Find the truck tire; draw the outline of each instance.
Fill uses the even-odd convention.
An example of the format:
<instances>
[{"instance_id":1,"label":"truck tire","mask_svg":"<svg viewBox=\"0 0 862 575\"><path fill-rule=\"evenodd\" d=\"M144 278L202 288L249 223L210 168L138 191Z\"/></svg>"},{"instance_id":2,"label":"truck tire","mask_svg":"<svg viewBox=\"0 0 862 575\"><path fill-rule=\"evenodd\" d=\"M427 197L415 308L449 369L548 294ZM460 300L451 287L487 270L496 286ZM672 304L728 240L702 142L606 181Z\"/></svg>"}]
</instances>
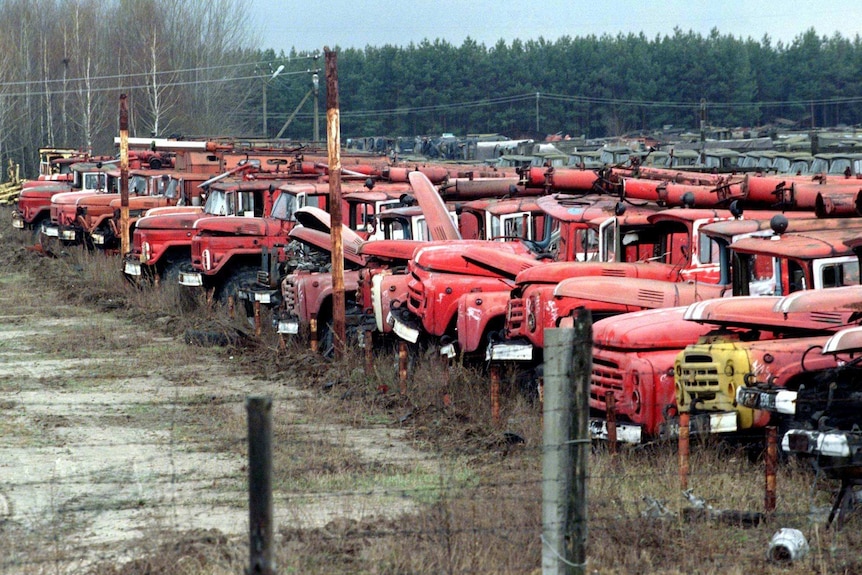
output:
<instances>
[{"instance_id":1,"label":"truck tire","mask_svg":"<svg viewBox=\"0 0 862 575\"><path fill-rule=\"evenodd\" d=\"M216 299L219 303L226 304L230 296L235 296L239 289L250 286L256 282L258 266L252 267L240 267L233 271L218 290Z\"/></svg>"},{"instance_id":2,"label":"truck tire","mask_svg":"<svg viewBox=\"0 0 862 575\"><path fill-rule=\"evenodd\" d=\"M59 240L53 237L47 236L39 231L38 238L38 242L43 252L47 255L52 256L56 256L60 251L61 246Z\"/></svg>"},{"instance_id":3,"label":"truck tire","mask_svg":"<svg viewBox=\"0 0 862 575\"><path fill-rule=\"evenodd\" d=\"M38 245L41 243L40 241L42 222L49 218L42 217L32 223L32 227L28 230L29 236L27 236L30 245Z\"/></svg>"},{"instance_id":4,"label":"truck tire","mask_svg":"<svg viewBox=\"0 0 862 575\"><path fill-rule=\"evenodd\" d=\"M176 284L178 283L180 269L183 262L174 260L169 260L165 262L159 275L159 282L161 285Z\"/></svg>"}]
</instances>

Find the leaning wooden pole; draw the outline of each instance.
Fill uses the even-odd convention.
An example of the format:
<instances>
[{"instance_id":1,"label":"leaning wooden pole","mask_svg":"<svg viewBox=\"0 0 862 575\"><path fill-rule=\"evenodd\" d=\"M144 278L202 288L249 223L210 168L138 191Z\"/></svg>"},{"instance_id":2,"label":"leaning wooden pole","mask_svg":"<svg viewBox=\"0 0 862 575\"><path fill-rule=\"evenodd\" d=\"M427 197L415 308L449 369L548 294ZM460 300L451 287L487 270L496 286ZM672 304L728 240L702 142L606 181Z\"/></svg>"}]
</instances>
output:
<instances>
[{"instance_id":1,"label":"leaning wooden pole","mask_svg":"<svg viewBox=\"0 0 862 575\"><path fill-rule=\"evenodd\" d=\"M128 108L125 94L121 94L120 98L119 119L120 141L120 232L121 254L126 254L130 251L129 230L129 150L128 143L129 131Z\"/></svg>"},{"instance_id":2,"label":"leaning wooden pole","mask_svg":"<svg viewBox=\"0 0 862 575\"><path fill-rule=\"evenodd\" d=\"M336 359L343 358L346 342L344 267L342 233L342 211L340 141L340 119L337 68L337 53L325 47L325 58L327 93L327 140L329 171L329 188L331 231L331 254L333 287L332 300L334 354Z\"/></svg>"}]
</instances>

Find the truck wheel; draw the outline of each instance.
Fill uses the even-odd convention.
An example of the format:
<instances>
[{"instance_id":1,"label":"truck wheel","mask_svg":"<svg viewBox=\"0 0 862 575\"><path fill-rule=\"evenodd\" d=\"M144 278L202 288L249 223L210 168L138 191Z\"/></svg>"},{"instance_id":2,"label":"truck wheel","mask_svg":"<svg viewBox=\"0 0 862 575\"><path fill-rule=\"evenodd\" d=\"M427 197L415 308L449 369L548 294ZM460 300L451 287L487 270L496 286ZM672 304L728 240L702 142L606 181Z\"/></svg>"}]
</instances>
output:
<instances>
[{"instance_id":1,"label":"truck wheel","mask_svg":"<svg viewBox=\"0 0 862 575\"><path fill-rule=\"evenodd\" d=\"M40 240L42 223L44 220L44 218L33 223L32 226L29 230L29 236L27 236L27 240L29 241L30 245L38 245L41 243Z\"/></svg>"},{"instance_id":2,"label":"truck wheel","mask_svg":"<svg viewBox=\"0 0 862 575\"><path fill-rule=\"evenodd\" d=\"M161 285L177 284L178 282L180 270L182 263L181 261L170 260L165 263L159 276L159 281Z\"/></svg>"},{"instance_id":3,"label":"truck wheel","mask_svg":"<svg viewBox=\"0 0 862 575\"><path fill-rule=\"evenodd\" d=\"M40 231L38 235L38 242L42 250L46 255L55 256L60 250L60 243L56 238L47 236Z\"/></svg>"},{"instance_id":4,"label":"truck wheel","mask_svg":"<svg viewBox=\"0 0 862 575\"><path fill-rule=\"evenodd\" d=\"M332 321L331 319L318 323L319 331L318 335L319 339L318 346L318 352L324 357L331 359L334 355L334 342Z\"/></svg>"},{"instance_id":5,"label":"truck wheel","mask_svg":"<svg viewBox=\"0 0 862 575\"><path fill-rule=\"evenodd\" d=\"M235 296L239 290L254 284L257 280L257 267L243 267L234 271L222 285L218 292L217 301L223 304L226 304L230 296Z\"/></svg>"}]
</instances>

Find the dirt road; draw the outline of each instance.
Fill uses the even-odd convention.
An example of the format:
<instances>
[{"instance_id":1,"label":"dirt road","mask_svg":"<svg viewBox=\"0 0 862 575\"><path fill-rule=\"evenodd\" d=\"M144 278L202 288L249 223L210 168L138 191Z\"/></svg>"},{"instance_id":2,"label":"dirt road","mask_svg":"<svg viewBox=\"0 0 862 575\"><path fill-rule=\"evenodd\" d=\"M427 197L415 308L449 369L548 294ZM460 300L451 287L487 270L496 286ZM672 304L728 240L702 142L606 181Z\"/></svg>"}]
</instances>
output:
<instances>
[{"instance_id":1,"label":"dirt road","mask_svg":"<svg viewBox=\"0 0 862 575\"><path fill-rule=\"evenodd\" d=\"M110 312L110 302L94 301L92 305L70 305L26 269L17 271L9 260L0 281L0 495L0 573L38 572L46 562L57 572L67 572L99 561L128 559L168 533L208 530L234 538L241 549L248 533L244 417L246 396L254 394L275 395L273 417L289 427L285 441L307 450L307 439L335 445L370 467L408 473L431 465L394 430L382 425L358 430L306 413L311 393L296 386L286 376L260 377L249 374L238 358L216 350L185 345L182 337L169 336ZM321 526L336 518L358 519L373 514L394 516L413 507L409 496L382 504L374 489L315 497L316 489L280 481L275 503L276 522L296 528ZM18 258L39 257L27 252Z\"/></svg>"}]
</instances>

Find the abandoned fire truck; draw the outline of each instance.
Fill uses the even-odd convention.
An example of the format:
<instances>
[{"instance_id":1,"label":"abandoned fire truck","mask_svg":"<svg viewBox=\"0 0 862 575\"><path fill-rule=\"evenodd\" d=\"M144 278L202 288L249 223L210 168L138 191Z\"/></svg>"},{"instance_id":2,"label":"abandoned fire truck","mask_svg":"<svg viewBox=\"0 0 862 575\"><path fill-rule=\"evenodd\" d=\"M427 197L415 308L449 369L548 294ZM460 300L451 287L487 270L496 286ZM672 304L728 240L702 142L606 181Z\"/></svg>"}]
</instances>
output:
<instances>
[{"instance_id":1,"label":"abandoned fire truck","mask_svg":"<svg viewBox=\"0 0 862 575\"><path fill-rule=\"evenodd\" d=\"M577 307L586 306L605 316L654 307L667 307L664 291L671 290L673 297L716 297L725 288L719 281L719 262L705 251L710 245L702 243L700 228L714 222L735 218L731 211L682 208L672 208L645 215L641 214L619 231L610 223L602 229L605 245L619 245L619 260L607 262L553 264L531 268L519 274L507 311L504 339L491 343L487 356L490 360L540 362L544 329L555 327ZM616 286L608 292L608 282L623 285L627 279L653 279L670 285L656 284L649 293L662 293L657 299L644 298L637 292L612 299ZM602 291L609 297L604 301L594 295ZM687 284L685 295L679 291L681 284Z\"/></svg>"},{"instance_id":2,"label":"abandoned fire truck","mask_svg":"<svg viewBox=\"0 0 862 575\"><path fill-rule=\"evenodd\" d=\"M828 335L857 321L851 306L837 299L829 289L820 293L789 295L784 301L818 301L820 306L799 306L798 310L786 304L777 304L771 314L765 311L754 314L729 302L707 302L690 307L685 319L721 326L739 326L748 330L748 338L711 338L709 342L687 346L677 357L675 371L677 409L699 416L698 422L711 432L740 431L764 427L771 419L769 412L755 410L737 401L737 391L741 386L795 391L810 379L810 370L831 367L835 357L810 354L812 348L822 346ZM734 244L734 250L743 258L750 258L753 254L771 252L775 257L773 272L776 293L792 293L801 290L859 285L859 262L847 243L859 237L859 228L849 219L843 229L777 235L770 238L747 238Z\"/></svg>"},{"instance_id":3,"label":"abandoned fire truck","mask_svg":"<svg viewBox=\"0 0 862 575\"><path fill-rule=\"evenodd\" d=\"M392 227L374 230L383 233L385 237L351 246L356 252L347 253L348 242L344 242L346 259L349 255L357 265L355 270L345 273L345 291L351 295L347 300L351 332L357 332L370 322L365 303L371 298L368 292L372 287L371 274L391 273L398 264L402 265L411 257L417 245L425 244L423 237L442 241L460 238L454 215L445 204L427 176L418 172L409 174L411 189L422 213L422 217L410 216L409 229L404 227L408 220L402 220L400 227L402 238L386 237L387 229L390 234L394 231ZM286 275L282 281L282 308L279 312L278 329L280 333L293 335L308 331L312 345L321 340L331 343L331 332L328 328L331 311L332 278L327 264L321 269L298 269ZM290 235L325 251L330 244L324 226L318 226L318 230L307 231L300 227L294 229ZM364 246L372 246L368 254L359 253ZM324 345L325 352L331 349L331 345ZM360 271L363 267L365 275L361 278ZM392 221L385 217L381 222Z\"/></svg>"},{"instance_id":4,"label":"abandoned fire truck","mask_svg":"<svg viewBox=\"0 0 862 575\"><path fill-rule=\"evenodd\" d=\"M593 368L590 399L591 407L597 415L590 423L594 437L605 438L607 430L605 418L607 395L613 394L619 439L627 441L639 441L672 433L676 408L674 385L674 365L678 355L686 346L697 342L699 338L721 327L729 334L746 331L744 326L719 325L687 321L686 309L697 309L697 303L689 308L660 309L629 313L598 321L594 325ZM734 296L788 294L790 286L777 281L778 271L789 266L781 254L770 249L777 243L769 241L759 241L760 250L744 251L746 238L770 237L774 232L772 221L747 219L709 224L700 230L715 246L710 251L721 264L721 283L731 285ZM820 259L816 252L797 259L813 279L807 286L818 288L834 284L820 272L831 264ZM792 218L776 226L780 230L816 230L845 224L844 220L822 220L802 218ZM619 285L619 290L640 289L637 284ZM734 248L738 245L742 246L738 255ZM738 298L730 298L722 301L734 301Z\"/></svg>"},{"instance_id":5,"label":"abandoned fire truck","mask_svg":"<svg viewBox=\"0 0 862 575\"><path fill-rule=\"evenodd\" d=\"M263 217L204 218L195 222L191 248L191 269L180 273L180 284L189 287L200 287L213 292L219 300L227 301L228 297L238 295L238 290L247 288L256 282L264 247L277 258L283 253L281 264L288 258L283 250L277 250L275 246L284 246L288 240L288 234L295 224L294 213L298 207L314 206L328 211L329 195L329 183L313 183L289 184L280 186L281 193L287 197L281 202L276 199L275 212ZM365 238L374 233L374 216L387 207L400 205L410 188L405 184L374 184L371 180L347 182L342 186L344 208L348 215L349 227Z\"/></svg>"},{"instance_id":6,"label":"abandoned fire truck","mask_svg":"<svg viewBox=\"0 0 862 575\"><path fill-rule=\"evenodd\" d=\"M829 338L823 346L822 353L838 356L837 367L815 372L809 382L800 388L791 396L779 400L773 395L768 402L760 402L760 408L779 412L793 418L789 424L790 429L783 435L781 446L784 452L810 461L818 472L824 472L827 477L841 481L827 521L828 526L837 516L839 527L850 507L844 504L853 502L853 489L862 483L862 434L860 430L862 407L862 372L859 353L862 348L862 328L854 327L840 331ZM858 303L862 293L853 296Z\"/></svg>"},{"instance_id":7,"label":"abandoned fire truck","mask_svg":"<svg viewBox=\"0 0 862 575\"><path fill-rule=\"evenodd\" d=\"M274 193L270 188L274 183L281 181L272 179L248 180L242 177L221 179L217 176L200 185L207 189L205 206L175 206L151 209L137 221L133 235L131 252L123 257L123 268L126 278L136 283L140 280L176 281L182 265L191 259L191 243L195 222L203 217L234 215L247 212L262 214L271 209ZM246 171L254 169L250 166Z\"/></svg>"},{"instance_id":8,"label":"abandoned fire truck","mask_svg":"<svg viewBox=\"0 0 862 575\"><path fill-rule=\"evenodd\" d=\"M854 408L850 402L856 392L859 359L852 357L852 353L858 349L860 327L849 327L831 336L821 348L822 355L850 353L852 358L839 361L836 368L823 371L796 389L774 385L774 381L749 381L737 389L736 401L740 405L777 414L773 419L782 419L782 428L796 428L815 429L819 423L825 423L832 427L849 428L851 424L859 419L858 413L853 413ZM809 310L826 311L855 310L862 298L862 286L856 285L825 290L821 292L798 292L782 300L776 307L776 311L789 314ZM819 421L823 414L831 409L833 421Z\"/></svg>"},{"instance_id":9,"label":"abandoned fire truck","mask_svg":"<svg viewBox=\"0 0 862 575\"><path fill-rule=\"evenodd\" d=\"M467 259L465 255L482 247L492 246L499 253L535 259L536 252L544 252L551 238L550 219L539 207L535 198L522 199L478 200L462 204L459 219L462 239L435 242L417 249L408 265L406 298L388 310L387 322L396 334L414 344L422 333L434 339L447 338L444 345L456 340L458 300L465 293L510 291L512 281L499 269ZM398 291L397 278L391 276L385 280L388 289Z\"/></svg>"}]
</instances>

